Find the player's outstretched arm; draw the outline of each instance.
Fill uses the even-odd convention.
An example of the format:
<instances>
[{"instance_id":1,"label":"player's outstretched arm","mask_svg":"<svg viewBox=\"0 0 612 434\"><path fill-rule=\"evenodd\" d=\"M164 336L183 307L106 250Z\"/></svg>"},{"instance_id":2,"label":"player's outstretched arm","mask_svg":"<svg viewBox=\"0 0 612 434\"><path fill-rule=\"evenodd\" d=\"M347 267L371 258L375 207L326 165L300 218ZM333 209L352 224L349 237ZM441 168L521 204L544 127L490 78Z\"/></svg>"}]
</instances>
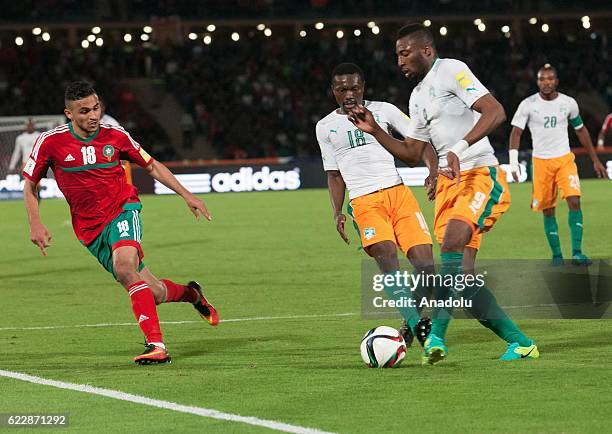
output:
<instances>
[{"instance_id":1,"label":"player's outstretched arm","mask_svg":"<svg viewBox=\"0 0 612 434\"><path fill-rule=\"evenodd\" d=\"M608 179L607 171L605 167L601 162L593 146L591 138L587 128L584 126L575 131L578 138L583 147L587 150L592 160L594 167L596 173L599 178Z\"/></svg>"},{"instance_id":2,"label":"player's outstretched arm","mask_svg":"<svg viewBox=\"0 0 612 434\"><path fill-rule=\"evenodd\" d=\"M372 135L385 149L395 157L412 167L417 165L421 161L425 147L429 143L407 137L404 141L396 139L383 130L375 120L371 112L362 105L358 105L349 115L348 118L357 128Z\"/></svg>"},{"instance_id":3,"label":"player's outstretched arm","mask_svg":"<svg viewBox=\"0 0 612 434\"><path fill-rule=\"evenodd\" d=\"M46 248L51 245L51 236L47 228L41 223L37 193L37 185L29 179L26 179L24 185L24 201L27 213L30 230L30 239L32 243L39 247L43 255L47 256Z\"/></svg>"},{"instance_id":4,"label":"player's outstretched arm","mask_svg":"<svg viewBox=\"0 0 612 434\"><path fill-rule=\"evenodd\" d=\"M511 173L513 178L515 182L519 182L520 167L518 159L518 150L520 146L520 139L524 130L513 125L510 136L509 143L509 161L511 169Z\"/></svg>"},{"instance_id":5,"label":"player's outstretched arm","mask_svg":"<svg viewBox=\"0 0 612 434\"><path fill-rule=\"evenodd\" d=\"M341 174L338 170L328 170L327 173L328 186L333 213L337 231L343 240L348 244L351 244L345 232L345 227L346 217L342 212L345 195L346 186Z\"/></svg>"},{"instance_id":6,"label":"player's outstretched arm","mask_svg":"<svg viewBox=\"0 0 612 434\"><path fill-rule=\"evenodd\" d=\"M157 161L155 161L147 167L149 174L155 179L181 196L185 201L188 207L198 220L202 214L208 221L212 220L212 217L208 211L203 201L199 199L185 188L165 165Z\"/></svg>"}]
</instances>

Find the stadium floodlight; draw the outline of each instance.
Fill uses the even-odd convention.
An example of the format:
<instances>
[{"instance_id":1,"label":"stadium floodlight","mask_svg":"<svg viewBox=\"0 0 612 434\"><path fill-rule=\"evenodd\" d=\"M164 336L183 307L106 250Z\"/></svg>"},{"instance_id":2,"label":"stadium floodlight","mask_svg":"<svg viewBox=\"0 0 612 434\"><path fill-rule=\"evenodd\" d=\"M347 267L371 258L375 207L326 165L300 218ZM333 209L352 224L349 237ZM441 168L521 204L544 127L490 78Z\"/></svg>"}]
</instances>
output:
<instances>
[{"instance_id":1,"label":"stadium floodlight","mask_svg":"<svg viewBox=\"0 0 612 434\"><path fill-rule=\"evenodd\" d=\"M581 20L582 22L586 22L590 21L590 17L588 16L583 16L582 18L581 16Z\"/></svg>"},{"instance_id":2,"label":"stadium floodlight","mask_svg":"<svg viewBox=\"0 0 612 434\"><path fill-rule=\"evenodd\" d=\"M355 35L353 36L359 37L361 34L361 30L359 29L355 29L353 33Z\"/></svg>"},{"instance_id":3,"label":"stadium floodlight","mask_svg":"<svg viewBox=\"0 0 612 434\"><path fill-rule=\"evenodd\" d=\"M256 28L257 30L262 31L266 29L266 25L262 23L261 23L256 26Z\"/></svg>"},{"instance_id":4,"label":"stadium floodlight","mask_svg":"<svg viewBox=\"0 0 612 434\"><path fill-rule=\"evenodd\" d=\"M272 30L269 28L267 28L264 30L264 34L266 37L270 37L272 34Z\"/></svg>"},{"instance_id":5,"label":"stadium floodlight","mask_svg":"<svg viewBox=\"0 0 612 434\"><path fill-rule=\"evenodd\" d=\"M372 33L376 35L378 35L380 32L380 28L377 26L375 26L371 28Z\"/></svg>"},{"instance_id":6,"label":"stadium floodlight","mask_svg":"<svg viewBox=\"0 0 612 434\"><path fill-rule=\"evenodd\" d=\"M193 32L191 32L188 34L188 38L191 40L196 40L197 38L197 34Z\"/></svg>"},{"instance_id":7,"label":"stadium floodlight","mask_svg":"<svg viewBox=\"0 0 612 434\"><path fill-rule=\"evenodd\" d=\"M153 29L151 26L144 26L143 28L143 32L149 34L147 33L152 33Z\"/></svg>"},{"instance_id":8,"label":"stadium floodlight","mask_svg":"<svg viewBox=\"0 0 612 434\"><path fill-rule=\"evenodd\" d=\"M15 44L18 46L22 46L24 42L23 38L19 36L15 38Z\"/></svg>"},{"instance_id":9,"label":"stadium floodlight","mask_svg":"<svg viewBox=\"0 0 612 434\"><path fill-rule=\"evenodd\" d=\"M549 25L547 24L543 24L541 27L542 32L547 33L549 30Z\"/></svg>"},{"instance_id":10,"label":"stadium floodlight","mask_svg":"<svg viewBox=\"0 0 612 434\"><path fill-rule=\"evenodd\" d=\"M315 25L315 29L320 30L322 30L324 27L324 23L322 22L317 22Z\"/></svg>"},{"instance_id":11,"label":"stadium floodlight","mask_svg":"<svg viewBox=\"0 0 612 434\"><path fill-rule=\"evenodd\" d=\"M126 33L123 38L126 43L128 43L132 41L132 35L130 33Z\"/></svg>"},{"instance_id":12,"label":"stadium floodlight","mask_svg":"<svg viewBox=\"0 0 612 434\"><path fill-rule=\"evenodd\" d=\"M427 19L423 21L423 25L426 27L432 26L430 25L432 24L431 20Z\"/></svg>"},{"instance_id":13,"label":"stadium floodlight","mask_svg":"<svg viewBox=\"0 0 612 434\"><path fill-rule=\"evenodd\" d=\"M92 34L91 34L87 36L87 40L91 43L92 43L96 40L96 36Z\"/></svg>"},{"instance_id":14,"label":"stadium floodlight","mask_svg":"<svg viewBox=\"0 0 612 434\"><path fill-rule=\"evenodd\" d=\"M529 19L529 23L533 25L535 25L538 21L536 17L533 17Z\"/></svg>"},{"instance_id":15,"label":"stadium floodlight","mask_svg":"<svg viewBox=\"0 0 612 434\"><path fill-rule=\"evenodd\" d=\"M44 42L48 42L51 38L49 33L48 32L44 32L42 35L42 39Z\"/></svg>"},{"instance_id":16,"label":"stadium floodlight","mask_svg":"<svg viewBox=\"0 0 612 434\"><path fill-rule=\"evenodd\" d=\"M90 44L88 40L86 39L81 42L81 44L82 48L86 49L88 48Z\"/></svg>"},{"instance_id":17,"label":"stadium floodlight","mask_svg":"<svg viewBox=\"0 0 612 434\"><path fill-rule=\"evenodd\" d=\"M302 38L307 36L307 32L305 30L301 30L299 33L299 36L302 37Z\"/></svg>"},{"instance_id":18,"label":"stadium floodlight","mask_svg":"<svg viewBox=\"0 0 612 434\"><path fill-rule=\"evenodd\" d=\"M448 31L446 27L444 26L442 26L439 30L440 35L445 36L447 35Z\"/></svg>"},{"instance_id":19,"label":"stadium floodlight","mask_svg":"<svg viewBox=\"0 0 612 434\"><path fill-rule=\"evenodd\" d=\"M344 35L344 32L342 30L338 30L336 33L336 37L339 39L342 39Z\"/></svg>"},{"instance_id":20,"label":"stadium floodlight","mask_svg":"<svg viewBox=\"0 0 612 434\"><path fill-rule=\"evenodd\" d=\"M479 31L484 32L486 30L486 26L485 24L481 22L477 27Z\"/></svg>"},{"instance_id":21,"label":"stadium floodlight","mask_svg":"<svg viewBox=\"0 0 612 434\"><path fill-rule=\"evenodd\" d=\"M32 29L32 34L36 36L40 35L42 33L42 29L40 27L36 27Z\"/></svg>"},{"instance_id":22,"label":"stadium floodlight","mask_svg":"<svg viewBox=\"0 0 612 434\"><path fill-rule=\"evenodd\" d=\"M149 35L145 33L144 33L142 34L141 34L140 38L141 40L146 42L147 41L150 39Z\"/></svg>"},{"instance_id":23,"label":"stadium floodlight","mask_svg":"<svg viewBox=\"0 0 612 434\"><path fill-rule=\"evenodd\" d=\"M97 38L95 41L96 46L100 47L102 46L104 42L102 38Z\"/></svg>"},{"instance_id":24,"label":"stadium floodlight","mask_svg":"<svg viewBox=\"0 0 612 434\"><path fill-rule=\"evenodd\" d=\"M510 27L507 25L505 25L501 27L501 31L504 33L508 33L510 31Z\"/></svg>"},{"instance_id":25,"label":"stadium floodlight","mask_svg":"<svg viewBox=\"0 0 612 434\"><path fill-rule=\"evenodd\" d=\"M583 20L582 25L584 29L589 29L591 26L590 21L584 21Z\"/></svg>"},{"instance_id":26,"label":"stadium floodlight","mask_svg":"<svg viewBox=\"0 0 612 434\"><path fill-rule=\"evenodd\" d=\"M373 28L377 25L376 24L374 21L369 21L371 22L368 22L367 26L369 26L367 27L371 29Z\"/></svg>"},{"instance_id":27,"label":"stadium floodlight","mask_svg":"<svg viewBox=\"0 0 612 434\"><path fill-rule=\"evenodd\" d=\"M203 43L206 45L210 45L212 41L212 37L209 35L205 35L203 39Z\"/></svg>"},{"instance_id":28,"label":"stadium floodlight","mask_svg":"<svg viewBox=\"0 0 612 434\"><path fill-rule=\"evenodd\" d=\"M207 27L207 31L212 32L214 32L216 30L216 26L213 24L209 24Z\"/></svg>"},{"instance_id":29,"label":"stadium floodlight","mask_svg":"<svg viewBox=\"0 0 612 434\"><path fill-rule=\"evenodd\" d=\"M473 21L473 22L475 26L480 26L478 25L482 24L482 19L478 18Z\"/></svg>"},{"instance_id":30,"label":"stadium floodlight","mask_svg":"<svg viewBox=\"0 0 612 434\"><path fill-rule=\"evenodd\" d=\"M231 36L231 39L236 42L239 41L240 37L239 33L237 32L233 32Z\"/></svg>"},{"instance_id":31,"label":"stadium floodlight","mask_svg":"<svg viewBox=\"0 0 612 434\"><path fill-rule=\"evenodd\" d=\"M92 34L95 34L96 35L100 33L101 32L101 28L98 26L96 26L91 29Z\"/></svg>"}]
</instances>

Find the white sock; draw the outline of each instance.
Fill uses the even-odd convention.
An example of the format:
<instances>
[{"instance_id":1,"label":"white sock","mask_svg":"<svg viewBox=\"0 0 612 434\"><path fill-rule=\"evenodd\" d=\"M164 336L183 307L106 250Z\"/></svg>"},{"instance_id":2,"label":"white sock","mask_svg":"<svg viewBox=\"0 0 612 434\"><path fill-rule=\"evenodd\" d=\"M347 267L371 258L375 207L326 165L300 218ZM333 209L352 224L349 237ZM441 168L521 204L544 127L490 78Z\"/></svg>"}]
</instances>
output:
<instances>
[{"instance_id":1,"label":"white sock","mask_svg":"<svg viewBox=\"0 0 612 434\"><path fill-rule=\"evenodd\" d=\"M158 347L160 347L164 349L166 349L165 345L163 344L165 343L159 342L150 342L147 344L151 345L152 344Z\"/></svg>"}]
</instances>

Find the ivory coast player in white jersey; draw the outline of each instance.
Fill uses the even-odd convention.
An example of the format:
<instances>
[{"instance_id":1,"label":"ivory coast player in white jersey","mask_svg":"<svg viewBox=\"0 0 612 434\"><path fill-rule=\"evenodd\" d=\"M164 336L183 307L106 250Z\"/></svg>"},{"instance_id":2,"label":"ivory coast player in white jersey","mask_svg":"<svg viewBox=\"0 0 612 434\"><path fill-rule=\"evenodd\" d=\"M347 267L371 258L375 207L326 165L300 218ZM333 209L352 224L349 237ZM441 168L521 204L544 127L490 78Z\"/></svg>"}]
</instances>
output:
<instances>
[{"instance_id":1,"label":"ivory coast player in white jersey","mask_svg":"<svg viewBox=\"0 0 612 434\"><path fill-rule=\"evenodd\" d=\"M376 101L363 101L365 83L363 71L357 65L350 63L341 63L332 71L331 89L338 104L337 108L319 121L316 126L316 135L321 151L324 169L327 173L329 192L337 231L345 242L349 242L344 229L346 218L342 211L346 189L349 196L348 212L359 235L365 252L376 260L381 273L394 275L399 271L398 248L405 254L417 272L432 273L434 268L431 236L424 217L416 200L411 191L403 182L395 165L394 157L378 143L374 137L355 127L348 119L347 113L358 104L364 104L373 112L376 122L387 131L394 131L403 137L409 130L410 119L393 104ZM398 308L407 325L400 330L409 345L415 335L422 344L430 328L430 318L421 319L415 305ZM396 299L409 293L395 283L383 287L389 298ZM430 146L425 158L431 172L437 172L437 157ZM426 182L431 190L434 186ZM417 164L420 159L412 163Z\"/></svg>"},{"instance_id":2,"label":"ivory coast player in white jersey","mask_svg":"<svg viewBox=\"0 0 612 434\"><path fill-rule=\"evenodd\" d=\"M487 135L505 120L504 108L488 91L463 62L455 59L442 59L438 57L431 32L421 24L409 24L399 30L395 47L399 65L406 78L419 80L410 96L410 128L404 141L394 139L375 123L373 115L366 107L360 106L353 109L349 118L359 128L369 133L394 156L403 160L419 158L422 151L432 144L438 153L442 177L438 180L436 189L434 230L441 245L441 271L445 284L437 288L436 301L470 300L468 310L481 324L490 329L507 343L507 351L500 357L503 361L537 358L539 353L536 345L520 331L498 304L490 290L486 286L468 285L464 288L452 283L474 272L474 263L483 233L488 231L509 207L510 199L504 172L499 166ZM425 343L424 363L434 364L446 357L448 350L445 344L445 336L452 310L446 304L433 310L432 329Z\"/></svg>"},{"instance_id":3,"label":"ivory coast player in white jersey","mask_svg":"<svg viewBox=\"0 0 612 434\"><path fill-rule=\"evenodd\" d=\"M548 63L538 70L537 81L539 92L523 100L520 104L511 122L513 126L510 138L510 148L509 152L511 168L514 179L518 180L519 165L518 158L518 151L523 130L529 126L532 138L532 175L533 180L532 209L543 213L545 233L552 252L552 265L563 265L563 258L555 213L558 191L560 189L562 199L567 200L569 210L568 219L571 234L572 254L572 262L576 265L590 265L592 261L582 252L583 220L580 201L581 191L577 167L569 145L568 124L573 127L580 142L587 150L593 162L595 171L598 177L607 178L607 172L594 150L589 133L580 116L578 105L573 98L557 91L558 79L556 69Z\"/></svg>"}]
</instances>

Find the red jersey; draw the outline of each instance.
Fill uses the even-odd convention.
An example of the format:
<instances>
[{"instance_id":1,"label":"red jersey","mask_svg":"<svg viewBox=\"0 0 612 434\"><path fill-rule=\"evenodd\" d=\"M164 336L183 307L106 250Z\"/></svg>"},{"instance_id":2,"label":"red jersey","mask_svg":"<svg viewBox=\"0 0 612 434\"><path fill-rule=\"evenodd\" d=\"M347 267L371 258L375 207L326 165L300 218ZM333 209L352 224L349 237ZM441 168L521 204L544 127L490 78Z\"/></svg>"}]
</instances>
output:
<instances>
[{"instance_id":1,"label":"red jersey","mask_svg":"<svg viewBox=\"0 0 612 434\"><path fill-rule=\"evenodd\" d=\"M125 172L120 163L120 159L126 159L144 168L154 161L122 127L102 124L95 134L87 138L81 138L73 130L71 122L41 134L35 143L30 156L23 169L23 175L37 184L47 172L48 168L52 169L58 186L64 195L70 207L74 232L79 240L88 245L101 233L105 226L122 211L122 206L128 202L139 202L136 187L127 183Z\"/></svg>"}]
</instances>

